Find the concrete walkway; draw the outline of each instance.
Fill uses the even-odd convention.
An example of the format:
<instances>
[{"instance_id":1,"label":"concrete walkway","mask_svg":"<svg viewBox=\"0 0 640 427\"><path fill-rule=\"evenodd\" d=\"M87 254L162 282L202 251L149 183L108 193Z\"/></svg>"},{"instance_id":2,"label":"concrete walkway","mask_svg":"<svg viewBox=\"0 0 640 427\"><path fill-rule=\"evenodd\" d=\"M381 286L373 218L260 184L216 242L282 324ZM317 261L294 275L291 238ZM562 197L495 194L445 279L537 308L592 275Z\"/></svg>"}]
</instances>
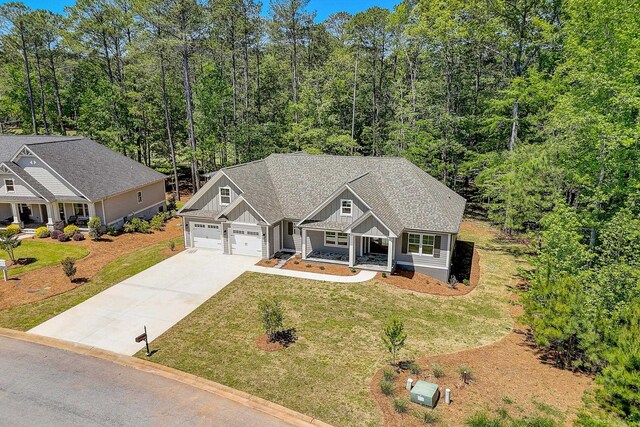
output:
<instances>
[{"instance_id":1,"label":"concrete walkway","mask_svg":"<svg viewBox=\"0 0 640 427\"><path fill-rule=\"evenodd\" d=\"M39 425L73 427L116 425L121 426L172 426L193 425L282 427L287 426L328 426L322 422L278 405L219 384L146 361L27 334L0 330L0 404L0 426L26 426Z\"/></svg>"},{"instance_id":2,"label":"concrete walkway","mask_svg":"<svg viewBox=\"0 0 640 427\"><path fill-rule=\"evenodd\" d=\"M307 272L301 271L280 269L269 267L265 267L253 265L247 270L249 271L267 274L291 277L303 279L341 283L357 283L369 281L375 277L376 273L375 271L369 271L361 270L358 274L351 276L344 276Z\"/></svg>"},{"instance_id":3,"label":"concrete walkway","mask_svg":"<svg viewBox=\"0 0 640 427\"><path fill-rule=\"evenodd\" d=\"M131 356L144 347L144 343L135 343L134 338L143 332L143 326L147 326L148 336L151 341L170 328L256 263L260 258L225 255L218 251L205 249L188 249L110 288L30 330L31 333L78 343Z\"/></svg>"}]
</instances>

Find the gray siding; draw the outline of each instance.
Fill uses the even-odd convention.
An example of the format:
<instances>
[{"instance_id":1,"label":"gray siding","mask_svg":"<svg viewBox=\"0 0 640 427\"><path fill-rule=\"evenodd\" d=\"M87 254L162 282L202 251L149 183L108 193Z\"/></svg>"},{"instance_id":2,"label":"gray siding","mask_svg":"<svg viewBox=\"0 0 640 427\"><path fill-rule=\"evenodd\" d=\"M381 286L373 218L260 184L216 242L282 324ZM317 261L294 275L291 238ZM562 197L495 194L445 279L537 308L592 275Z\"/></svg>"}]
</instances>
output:
<instances>
[{"instance_id":1,"label":"gray siding","mask_svg":"<svg viewBox=\"0 0 640 427\"><path fill-rule=\"evenodd\" d=\"M360 224L351 231L356 234L363 234L368 236L389 237L389 232L386 227L382 224L374 217L370 216Z\"/></svg>"},{"instance_id":2,"label":"gray siding","mask_svg":"<svg viewBox=\"0 0 640 427\"><path fill-rule=\"evenodd\" d=\"M228 206L226 205L220 205L219 194L219 187L229 187L231 196L229 201L233 202L239 195L239 190L226 176L222 176L219 180L214 183L212 187L205 191L199 199L195 201L190 207L190 209L202 209L216 212L220 212Z\"/></svg>"},{"instance_id":3,"label":"gray siding","mask_svg":"<svg viewBox=\"0 0 640 427\"><path fill-rule=\"evenodd\" d=\"M329 221L338 223L349 224L362 215L367 209L363 203L350 191L345 189L341 194L337 196L326 206L319 212L307 220L315 221ZM352 200L352 216L343 216L340 214L341 202L342 199L348 199Z\"/></svg>"},{"instance_id":4,"label":"gray siding","mask_svg":"<svg viewBox=\"0 0 640 427\"><path fill-rule=\"evenodd\" d=\"M449 279L449 270L445 269L432 268L426 267L417 267L408 265L404 265L398 264L396 269L401 269L406 270L415 271L429 276L446 283Z\"/></svg>"},{"instance_id":5,"label":"gray siding","mask_svg":"<svg viewBox=\"0 0 640 427\"><path fill-rule=\"evenodd\" d=\"M270 240L271 236L266 237L265 239L265 234L268 234L270 231L270 227L266 226L262 226L261 228L262 250L262 259L266 259L270 258L270 248L271 242Z\"/></svg>"},{"instance_id":6,"label":"gray siding","mask_svg":"<svg viewBox=\"0 0 640 427\"><path fill-rule=\"evenodd\" d=\"M13 213L11 208L11 204L7 203L0 203L0 219L3 220L11 218L12 221L13 219Z\"/></svg>"},{"instance_id":7,"label":"gray siding","mask_svg":"<svg viewBox=\"0 0 640 427\"><path fill-rule=\"evenodd\" d=\"M235 222L249 224L256 224L260 221L259 217L255 211L242 200L238 205L231 210L226 216L230 222Z\"/></svg>"},{"instance_id":8,"label":"gray siding","mask_svg":"<svg viewBox=\"0 0 640 427\"><path fill-rule=\"evenodd\" d=\"M159 211L159 206L164 206L166 197L164 180L136 189L108 198L103 201L108 224L118 226L122 224L124 217L135 216L149 218ZM142 203L138 203L137 198L137 191L142 191L142 195L143 199Z\"/></svg>"},{"instance_id":9,"label":"gray siding","mask_svg":"<svg viewBox=\"0 0 640 427\"><path fill-rule=\"evenodd\" d=\"M279 222L274 225L271 229L270 239L272 248L272 254L274 254L281 249L282 245L282 230L281 223ZM277 245L276 244L276 239L280 240L279 241Z\"/></svg>"},{"instance_id":10,"label":"gray siding","mask_svg":"<svg viewBox=\"0 0 640 427\"><path fill-rule=\"evenodd\" d=\"M301 252L301 233L300 229L294 226L293 232L294 231L293 235L288 235L288 227L287 223L291 221L294 225L299 221L295 220L282 220L283 234L283 249L289 249L294 250L297 252Z\"/></svg>"},{"instance_id":11,"label":"gray siding","mask_svg":"<svg viewBox=\"0 0 640 427\"><path fill-rule=\"evenodd\" d=\"M40 197L35 194L18 178L14 175L10 174L0 174L0 194L4 197L10 197L14 196L19 197L26 197L35 198ZM14 192L8 192L5 185L5 179L13 179L14 183Z\"/></svg>"},{"instance_id":12,"label":"gray siding","mask_svg":"<svg viewBox=\"0 0 640 427\"><path fill-rule=\"evenodd\" d=\"M422 234L429 234L441 236L441 241L440 256L437 258L433 256L411 254L409 253L402 253L402 242L404 237L400 236L396 241L396 248L395 250L396 262L402 262L416 264L419 266L423 266L443 269L447 273L449 266L447 263L449 259L449 234L422 232ZM404 269L407 266L401 265Z\"/></svg>"},{"instance_id":13,"label":"gray siding","mask_svg":"<svg viewBox=\"0 0 640 427\"><path fill-rule=\"evenodd\" d=\"M80 196L80 193L74 189L62 179L50 168L45 164L36 158L31 156L23 156L18 159L16 163L39 182L53 194L57 196Z\"/></svg>"},{"instance_id":14,"label":"gray siding","mask_svg":"<svg viewBox=\"0 0 640 427\"><path fill-rule=\"evenodd\" d=\"M341 254L346 256L348 261L348 247L325 246L324 241L324 231L307 230L307 239L306 246L307 254L315 250L323 251Z\"/></svg>"}]
</instances>

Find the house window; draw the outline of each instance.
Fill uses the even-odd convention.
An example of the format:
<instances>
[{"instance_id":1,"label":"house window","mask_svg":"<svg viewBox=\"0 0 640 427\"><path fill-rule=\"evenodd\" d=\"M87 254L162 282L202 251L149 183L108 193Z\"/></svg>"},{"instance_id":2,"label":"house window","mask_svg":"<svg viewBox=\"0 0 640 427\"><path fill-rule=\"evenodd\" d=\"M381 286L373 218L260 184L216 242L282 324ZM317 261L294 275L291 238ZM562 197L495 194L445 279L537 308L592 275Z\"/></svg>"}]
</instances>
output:
<instances>
[{"instance_id":1,"label":"house window","mask_svg":"<svg viewBox=\"0 0 640 427\"><path fill-rule=\"evenodd\" d=\"M294 229L293 222L288 222L287 225L287 232L290 236L294 234Z\"/></svg>"},{"instance_id":2,"label":"house window","mask_svg":"<svg viewBox=\"0 0 640 427\"><path fill-rule=\"evenodd\" d=\"M434 235L418 234L409 233L408 238L408 252L413 254L422 255L433 255L434 251L435 239Z\"/></svg>"},{"instance_id":3,"label":"house window","mask_svg":"<svg viewBox=\"0 0 640 427\"><path fill-rule=\"evenodd\" d=\"M339 246L344 247L348 246L348 235L345 233L326 231L325 234L325 246Z\"/></svg>"},{"instance_id":4,"label":"house window","mask_svg":"<svg viewBox=\"0 0 640 427\"><path fill-rule=\"evenodd\" d=\"M352 200L348 199L345 199L341 200L341 216L352 216Z\"/></svg>"},{"instance_id":5,"label":"house window","mask_svg":"<svg viewBox=\"0 0 640 427\"><path fill-rule=\"evenodd\" d=\"M76 216L81 217L87 217L89 216L88 211L88 206L87 204L79 203L74 203L74 212Z\"/></svg>"},{"instance_id":6,"label":"house window","mask_svg":"<svg viewBox=\"0 0 640 427\"><path fill-rule=\"evenodd\" d=\"M6 179L4 180L6 191L9 192L13 192L15 191L14 180L12 179Z\"/></svg>"},{"instance_id":7,"label":"house window","mask_svg":"<svg viewBox=\"0 0 640 427\"><path fill-rule=\"evenodd\" d=\"M142 203L143 199L141 190L140 192L139 190L137 193L137 201L139 204Z\"/></svg>"},{"instance_id":8,"label":"house window","mask_svg":"<svg viewBox=\"0 0 640 427\"><path fill-rule=\"evenodd\" d=\"M231 200L231 195L230 188L228 187L221 187L219 190L220 204L223 205L229 205Z\"/></svg>"}]
</instances>

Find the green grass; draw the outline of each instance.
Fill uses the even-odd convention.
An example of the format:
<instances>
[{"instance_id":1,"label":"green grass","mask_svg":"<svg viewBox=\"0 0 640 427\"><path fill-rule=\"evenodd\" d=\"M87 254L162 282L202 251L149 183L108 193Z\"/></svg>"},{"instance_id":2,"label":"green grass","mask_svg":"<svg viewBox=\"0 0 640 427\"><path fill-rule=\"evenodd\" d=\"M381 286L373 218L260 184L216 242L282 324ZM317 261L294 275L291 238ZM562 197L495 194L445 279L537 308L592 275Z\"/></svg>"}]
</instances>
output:
<instances>
[{"instance_id":1,"label":"green grass","mask_svg":"<svg viewBox=\"0 0 640 427\"><path fill-rule=\"evenodd\" d=\"M87 283L65 293L57 295L38 301L0 311L0 327L26 331L84 301L115 284L148 268L167 258L168 240L120 257L105 266ZM183 238L176 238L176 247L180 244Z\"/></svg>"},{"instance_id":2,"label":"green grass","mask_svg":"<svg viewBox=\"0 0 640 427\"><path fill-rule=\"evenodd\" d=\"M476 241L481 257L482 281L475 290L464 297L441 297L419 294L396 288L374 280L363 284L337 284L250 273L244 274L151 344L158 351L151 360L248 392L338 426L367 425L381 425L382 419L369 390L371 379L376 371L389 362L389 355L383 347L381 339L382 326L392 317L403 319L408 334L407 348L401 352L401 358L410 358L420 355L453 352L494 342L509 332L511 324L508 309L506 285L514 283L517 263L505 244L483 235L487 231L481 228L471 233L465 233L462 238ZM262 331L257 308L260 301L273 298L281 300L285 311L285 327L296 327L300 340L288 348L275 352L263 352L254 343ZM138 357L145 358L143 351Z\"/></svg>"},{"instance_id":3,"label":"green grass","mask_svg":"<svg viewBox=\"0 0 640 427\"><path fill-rule=\"evenodd\" d=\"M90 252L87 248L80 246L69 244L58 243L54 241L41 241L24 239L21 244L14 252L16 259L21 258L33 258L35 261L26 265L17 267L13 267L9 269L9 275L13 276L45 267L59 264L61 260L67 257L78 259L85 257ZM2 258L8 260L9 258L6 252L2 252Z\"/></svg>"}]
</instances>

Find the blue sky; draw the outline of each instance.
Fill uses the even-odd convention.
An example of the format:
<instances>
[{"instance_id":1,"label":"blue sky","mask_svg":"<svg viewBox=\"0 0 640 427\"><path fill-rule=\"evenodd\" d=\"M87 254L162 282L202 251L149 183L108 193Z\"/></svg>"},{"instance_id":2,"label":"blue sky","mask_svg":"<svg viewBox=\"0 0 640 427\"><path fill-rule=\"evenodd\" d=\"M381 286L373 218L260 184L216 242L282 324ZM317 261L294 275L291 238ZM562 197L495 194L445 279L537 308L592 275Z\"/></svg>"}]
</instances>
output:
<instances>
[{"instance_id":1,"label":"blue sky","mask_svg":"<svg viewBox=\"0 0 640 427\"><path fill-rule=\"evenodd\" d=\"M343 1L321 0L311 0L308 9L317 11L317 20L321 21L333 13L341 11L346 11L352 13L356 13L360 11L365 10L373 6L385 7L390 9L401 0L351 0ZM63 11L64 7L74 4L76 0L22 0L26 5L33 9L41 8L60 13ZM269 1L263 0L263 9L267 10ZM0 0L0 4L8 2L6 0Z\"/></svg>"}]
</instances>

